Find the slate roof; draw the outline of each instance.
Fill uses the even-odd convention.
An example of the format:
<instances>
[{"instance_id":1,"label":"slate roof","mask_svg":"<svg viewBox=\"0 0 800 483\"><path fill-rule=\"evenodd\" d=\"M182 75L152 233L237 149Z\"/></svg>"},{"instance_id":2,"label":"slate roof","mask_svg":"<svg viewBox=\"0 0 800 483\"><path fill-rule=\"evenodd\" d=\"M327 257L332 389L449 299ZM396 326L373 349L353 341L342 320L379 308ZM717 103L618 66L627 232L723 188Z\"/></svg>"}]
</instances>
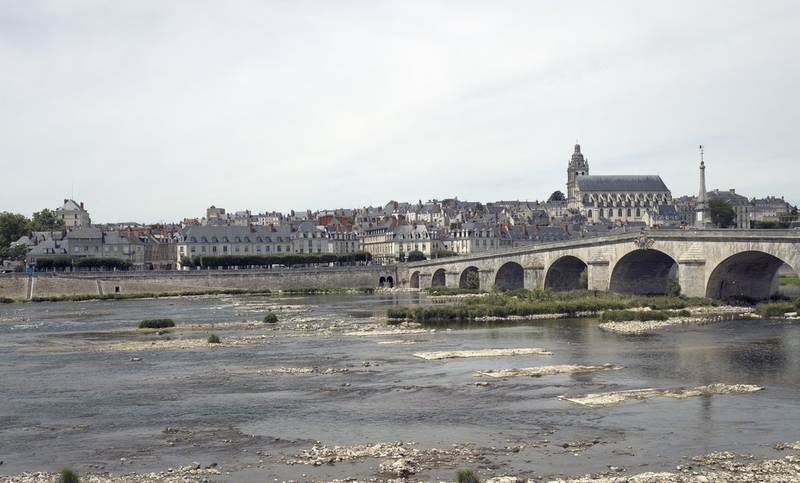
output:
<instances>
[{"instance_id":1,"label":"slate roof","mask_svg":"<svg viewBox=\"0 0 800 483\"><path fill-rule=\"evenodd\" d=\"M585 192L644 192L669 191L659 175L589 175L587 176L579 176L576 180L580 191Z\"/></svg>"}]
</instances>

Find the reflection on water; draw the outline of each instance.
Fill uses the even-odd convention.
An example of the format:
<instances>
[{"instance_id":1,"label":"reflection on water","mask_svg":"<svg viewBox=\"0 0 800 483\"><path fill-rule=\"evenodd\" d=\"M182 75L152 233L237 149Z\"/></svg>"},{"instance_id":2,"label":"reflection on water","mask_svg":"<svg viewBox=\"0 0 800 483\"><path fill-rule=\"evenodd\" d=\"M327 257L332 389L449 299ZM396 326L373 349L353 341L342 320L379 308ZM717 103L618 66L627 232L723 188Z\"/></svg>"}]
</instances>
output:
<instances>
[{"instance_id":1,"label":"reflection on water","mask_svg":"<svg viewBox=\"0 0 800 483\"><path fill-rule=\"evenodd\" d=\"M456 443L502 447L512 442L536 442L511 460L494 462L513 474L549 476L604 471L608 462L638 470L670 469L685 456L720 450L768 454L775 443L797 440L800 429L795 402L800 395L800 326L794 321L732 321L700 326L686 325L645 336L618 335L599 330L596 319L570 319L425 325L426 331L410 334L358 336L301 333L288 336L282 323L230 330L222 337L265 335L263 344L128 352L100 352L88 350L112 342L154 340L155 335L132 330L141 319L167 317L182 325L260 320L269 306L303 306L302 318L342 320L365 324L391 306L426 303L424 295L394 294L276 298L234 297L13 305L0 307L0 428L5 474L94 463L119 471L156 471L193 461L218 461L234 471L257 462L256 450L276 458L252 479L297 479L298 469L279 464L280 455L294 454L318 441L329 446L394 441L416 441L419 448L447 447ZM646 400L593 409L560 400L557 396L645 388L689 388L714 383L763 385L766 390L748 395ZM624 370L499 379L476 378L476 371L562 364L606 364L624 365ZM413 356L415 352L531 347L548 349L553 355L509 356L428 361ZM376 476L371 464L302 469L304 473L366 479ZM576 456L562 444L577 441L600 441ZM311 367L331 370L289 376L275 369ZM209 331L174 332L170 337L204 339ZM452 467L423 476L432 480L450 480ZM136 462L120 467L119 457Z\"/></svg>"}]
</instances>

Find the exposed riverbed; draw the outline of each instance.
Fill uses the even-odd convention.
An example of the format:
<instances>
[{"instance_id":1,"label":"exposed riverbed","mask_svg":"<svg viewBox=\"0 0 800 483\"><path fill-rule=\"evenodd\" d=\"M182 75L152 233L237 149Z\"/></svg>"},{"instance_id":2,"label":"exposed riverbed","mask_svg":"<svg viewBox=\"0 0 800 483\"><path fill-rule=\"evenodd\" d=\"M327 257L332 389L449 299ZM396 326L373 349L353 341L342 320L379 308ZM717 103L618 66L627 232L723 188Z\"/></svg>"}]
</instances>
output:
<instances>
[{"instance_id":1,"label":"exposed riverbed","mask_svg":"<svg viewBox=\"0 0 800 483\"><path fill-rule=\"evenodd\" d=\"M595 318L473 323L452 327L387 326L382 316L389 305L425 302L424 295L405 293L316 297L205 297L105 302L20 304L0 306L0 471L0 481L13 481L10 475L71 467L83 474L154 474L154 481L204 481L278 481L387 480L404 474L413 481L449 481L457 469L475 469L485 478L510 475L525 479L552 480L591 473L624 476L647 472L696 473L701 455L735 455L734 461L784 460L800 451L784 444L800 439L800 326L797 321L723 320L711 324L683 323L640 334L601 330ZM171 317L179 327L159 332L134 329L141 319ZM611 394L630 396L601 405L587 404L591 398ZM260 322L269 309L280 316L277 325ZM207 344L210 333L220 336L222 344Z\"/></svg>"}]
</instances>

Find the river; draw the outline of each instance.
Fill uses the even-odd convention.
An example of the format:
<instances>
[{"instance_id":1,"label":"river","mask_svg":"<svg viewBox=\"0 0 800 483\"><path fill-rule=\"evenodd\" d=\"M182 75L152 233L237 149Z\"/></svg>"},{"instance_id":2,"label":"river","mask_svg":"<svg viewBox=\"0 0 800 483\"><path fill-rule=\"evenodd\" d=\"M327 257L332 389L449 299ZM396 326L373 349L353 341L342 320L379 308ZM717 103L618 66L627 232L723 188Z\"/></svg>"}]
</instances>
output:
<instances>
[{"instance_id":1,"label":"river","mask_svg":"<svg viewBox=\"0 0 800 483\"><path fill-rule=\"evenodd\" d=\"M415 292L282 298L263 296L170 298L141 300L11 304L0 307L0 475L72 467L79 471L150 472L197 462L221 469L220 481L325 481L355 477L361 481L384 477L377 470L381 457L365 457L318 466L291 463L316 444L328 447L403 442L405 447L429 455L442 453L438 465L421 468L414 478L429 481L449 481L457 468L481 469L482 474L544 479L606 471L612 465L628 472L672 470L692 456L723 450L780 459L774 444L798 441L800 422L800 324L791 321L735 320L702 325L688 324L645 335L620 335L600 330L597 319L561 319L403 330L388 328L380 318L390 305L428 304L426 296ZM759 385L765 389L749 394L643 399L592 409L558 397L647 388L668 389L691 388L714 383ZM475 375L479 371L566 364L615 364L623 369L528 377L487 378ZM425 360L413 354L434 351L541 348L553 353ZM141 319L172 317L179 329L162 334L134 329ZM259 322L270 309L280 315L277 325ZM204 342L210 333L218 334L224 343L215 346Z\"/></svg>"}]
</instances>

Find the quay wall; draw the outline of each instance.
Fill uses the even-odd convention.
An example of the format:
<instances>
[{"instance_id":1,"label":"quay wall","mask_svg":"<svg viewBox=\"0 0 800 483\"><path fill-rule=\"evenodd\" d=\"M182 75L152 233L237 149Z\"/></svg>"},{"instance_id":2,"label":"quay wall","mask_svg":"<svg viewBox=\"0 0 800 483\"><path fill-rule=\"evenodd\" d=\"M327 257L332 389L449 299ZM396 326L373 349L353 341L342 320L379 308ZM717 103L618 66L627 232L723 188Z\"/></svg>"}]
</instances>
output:
<instances>
[{"instance_id":1,"label":"quay wall","mask_svg":"<svg viewBox=\"0 0 800 483\"><path fill-rule=\"evenodd\" d=\"M378 287L382 278L397 281L397 275L395 266L360 266L307 268L282 268L268 269L164 271L122 272L92 272L38 273L33 276L22 274L7 274L0 277L0 296L18 300L40 297L79 295L100 295L116 293L128 294L143 293L179 293L201 290L230 289L264 289L277 290L304 287Z\"/></svg>"}]
</instances>

